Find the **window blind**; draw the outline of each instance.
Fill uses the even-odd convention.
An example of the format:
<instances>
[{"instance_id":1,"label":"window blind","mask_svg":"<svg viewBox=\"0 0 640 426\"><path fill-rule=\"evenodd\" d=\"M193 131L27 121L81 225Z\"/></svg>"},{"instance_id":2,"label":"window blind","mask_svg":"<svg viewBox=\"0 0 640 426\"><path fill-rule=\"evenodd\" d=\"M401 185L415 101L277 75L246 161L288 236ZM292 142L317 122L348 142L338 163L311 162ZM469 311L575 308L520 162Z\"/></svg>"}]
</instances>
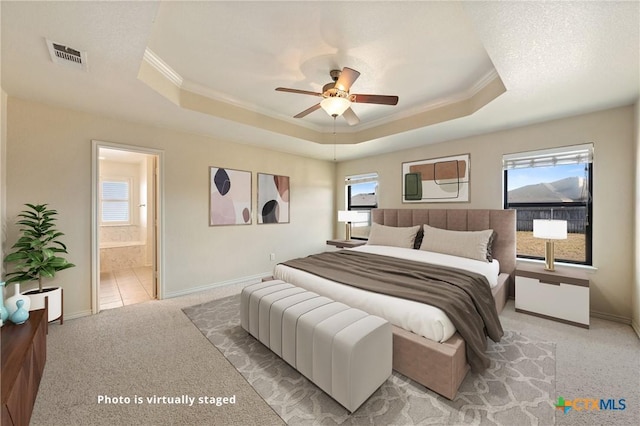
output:
<instances>
[{"instance_id":1,"label":"window blind","mask_svg":"<svg viewBox=\"0 0 640 426\"><path fill-rule=\"evenodd\" d=\"M129 203L125 201L106 201L102 203L102 222L129 222Z\"/></svg>"},{"instance_id":2,"label":"window blind","mask_svg":"<svg viewBox=\"0 0 640 426\"><path fill-rule=\"evenodd\" d=\"M124 181L104 181L102 184L102 200L129 200L129 186L128 182Z\"/></svg>"},{"instance_id":3,"label":"window blind","mask_svg":"<svg viewBox=\"0 0 640 426\"><path fill-rule=\"evenodd\" d=\"M542 150L533 151L509 154L503 155L503 170L522 168L543 167L551 167L559 165L580 164L584 164L593 162L593 143L571 146Z\"/></svg>"},{"instance_id":4,"label":"window blind","mask_svg":"<svg viewBox=\"0 0 640 426\"><path fill-rule=\"evenodd\" d=\"M128 181L102 181L101 210L102 222L130 222L130 186Z\"/></svg>"},{"instance_id":5,"label":"window blind","mask_svg":"<svg viewBox=\"0 0 640 426\"><path fill-rule=\"evenodd\" d=\"M345 182L347 185L374 182L378 180L378 175L376 174L365 174L367 175L363 175L351 176L345 177Z\"/></svg>"}]
</instances>

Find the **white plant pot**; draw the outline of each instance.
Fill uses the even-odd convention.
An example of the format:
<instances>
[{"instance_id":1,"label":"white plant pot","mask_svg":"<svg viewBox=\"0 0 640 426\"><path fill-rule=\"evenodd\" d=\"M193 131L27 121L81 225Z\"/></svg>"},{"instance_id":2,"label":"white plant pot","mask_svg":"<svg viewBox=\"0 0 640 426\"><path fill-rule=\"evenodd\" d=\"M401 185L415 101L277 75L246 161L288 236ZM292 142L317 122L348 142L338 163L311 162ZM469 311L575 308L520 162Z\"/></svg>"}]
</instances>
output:
<instances>
[{"instance_id":1,"label":"white plant pot","mask_svg":"<svg viewBox=\"0 0 640 426\"><path fill-rule=\"evenodd\" d=\"M44 309L45 305L45 297L48 298L48 322L55 320L60 318L62 323L62 287L44 287L41 294L38 289L30 290L22 293L23 295L27 295L31 301L30 311L41 309Z\"/></svg>"}]
</instances>

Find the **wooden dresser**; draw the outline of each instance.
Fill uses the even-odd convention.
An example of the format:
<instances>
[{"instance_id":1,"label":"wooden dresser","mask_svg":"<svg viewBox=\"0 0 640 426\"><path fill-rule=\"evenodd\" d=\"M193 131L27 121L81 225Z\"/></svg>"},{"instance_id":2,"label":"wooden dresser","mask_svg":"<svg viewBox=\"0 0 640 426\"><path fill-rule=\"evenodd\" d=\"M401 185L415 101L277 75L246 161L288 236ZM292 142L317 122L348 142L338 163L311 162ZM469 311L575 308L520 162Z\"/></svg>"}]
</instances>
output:
<instances>
[{"instance_id":1,"label":"wooden dresser","mask_svg":"<svg viewBox=\"0 0 640 426\"><path fill-rule=\"evenodd\" d=\"M46 359L47 313L46 309L31 311L29 319L23 324L17 325L8 322L1 328L1 396L2 404L1 425L28 425L36 398Z\"/></svg>"}]
</instances>

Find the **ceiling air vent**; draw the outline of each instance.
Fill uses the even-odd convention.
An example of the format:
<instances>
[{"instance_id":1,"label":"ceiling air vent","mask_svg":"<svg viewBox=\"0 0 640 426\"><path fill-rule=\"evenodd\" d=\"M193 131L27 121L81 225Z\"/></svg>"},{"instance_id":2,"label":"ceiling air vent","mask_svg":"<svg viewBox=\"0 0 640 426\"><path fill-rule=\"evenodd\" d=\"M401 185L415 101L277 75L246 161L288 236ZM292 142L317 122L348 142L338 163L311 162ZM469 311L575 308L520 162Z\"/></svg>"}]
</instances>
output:
<instances>
[{"instance_id":1,"label":"ceiling air vent","mask_svg":"<svg viewBox=\"0 0 640 426\"><path fill-rule=\"evenodd\" d=\"M81 51L47 39L46 41L52 61L55 63L69 66L73 68L85 70L87 69L87 63L86 52Z\"/></svg>"}]
</instances>

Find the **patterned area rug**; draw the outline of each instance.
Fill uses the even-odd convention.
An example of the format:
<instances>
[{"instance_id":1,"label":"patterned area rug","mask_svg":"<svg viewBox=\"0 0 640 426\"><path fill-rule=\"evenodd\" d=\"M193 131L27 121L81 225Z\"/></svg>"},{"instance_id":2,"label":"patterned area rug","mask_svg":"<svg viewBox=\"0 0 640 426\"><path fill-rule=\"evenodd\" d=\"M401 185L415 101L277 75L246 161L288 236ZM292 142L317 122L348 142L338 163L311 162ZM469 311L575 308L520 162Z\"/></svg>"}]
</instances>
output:
<instances>
[{"instance_id":1,"label":"patterned area rug","mask_svg":"<svg viewBox=\"0 0 640 426\"><path fill-rule=\"evenodd\" d=\"M336 424L351 425L374 424L378 425L461 424L488 425L555 425L555 343L533 341L516 332L506 331L500 343L489 342L488 353L492 360L492 366L481 375L468 373L455 400L450 401L396 372L351 416L345 409L241 328L239 314L239 296L232 296L183 309L185 313L195 325L247 380L284 421L290 425L332 425Z\"/></svg>"}]
</instances>

